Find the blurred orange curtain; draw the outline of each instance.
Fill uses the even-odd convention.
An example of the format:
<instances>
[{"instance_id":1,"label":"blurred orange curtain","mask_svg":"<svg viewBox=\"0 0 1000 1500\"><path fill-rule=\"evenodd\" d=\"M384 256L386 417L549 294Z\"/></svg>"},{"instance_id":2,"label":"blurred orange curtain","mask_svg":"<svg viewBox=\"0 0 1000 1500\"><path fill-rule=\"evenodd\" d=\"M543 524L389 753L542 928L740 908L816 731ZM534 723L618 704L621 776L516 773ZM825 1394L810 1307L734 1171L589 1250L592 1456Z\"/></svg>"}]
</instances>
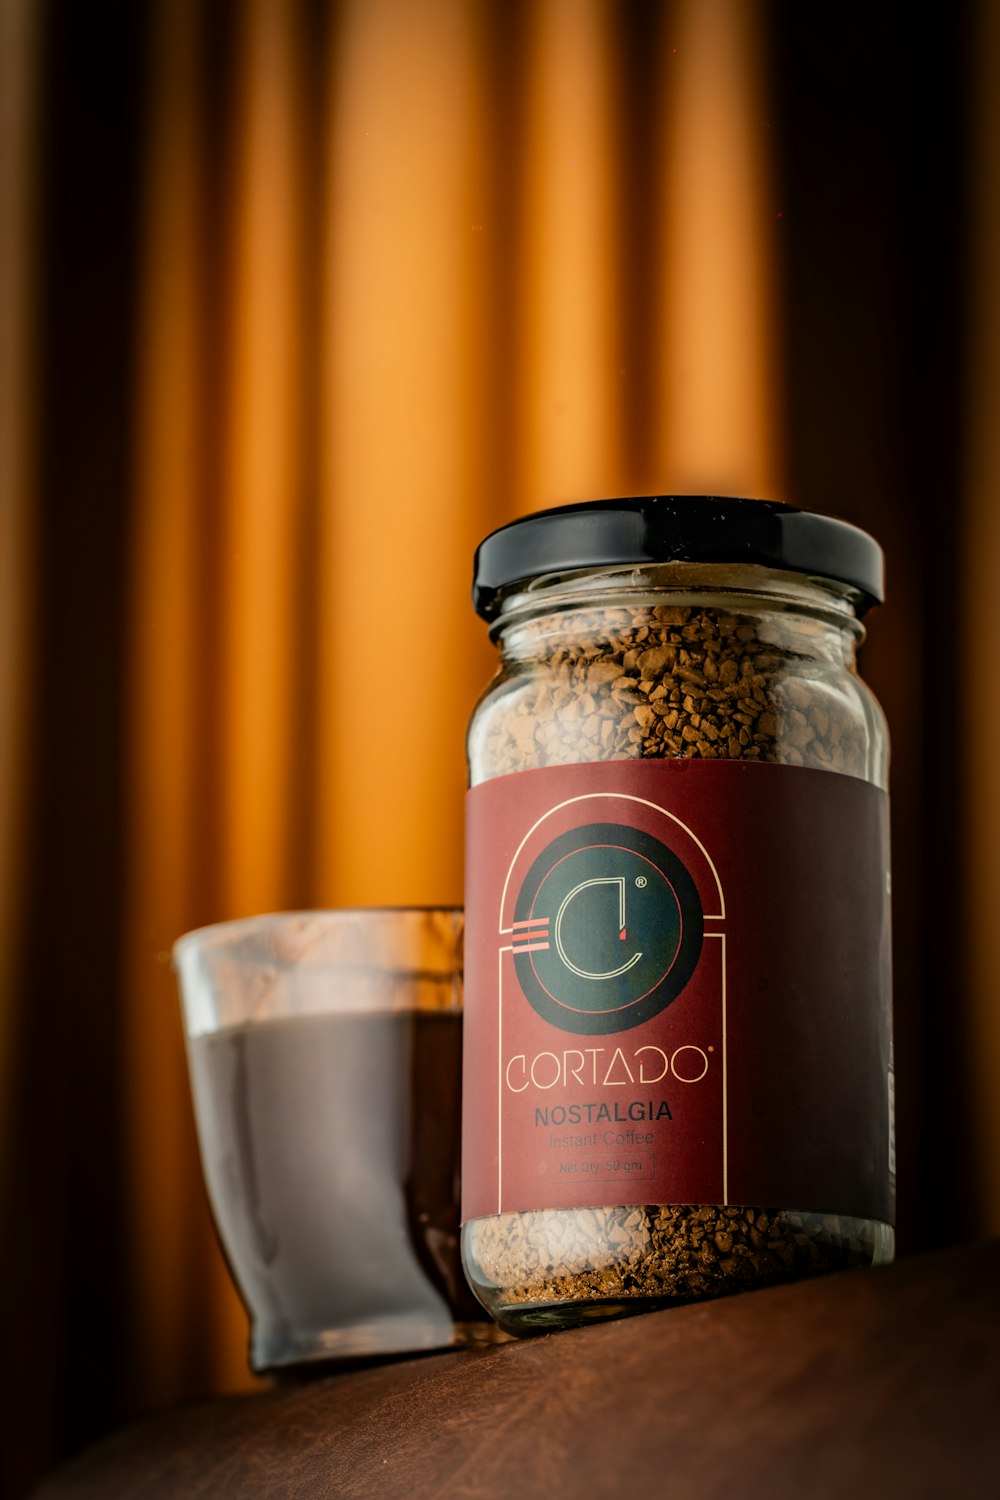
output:
<instances>
[{"instance_id":1,"label":"blurred orange curtain","mask_svg":"<svg viewBox=\"0 0 1000 1500\"><path fill-rule=\"evenodd\" d=\"M467 603L472 548L487 530L541 504L675 481L775 493L772 321L756 6L749 0L686 0L650 13L659 110L649 177L636 182L623 137L623 60L612 0L543 0L522 8L503 48L497 7L463 0L348 0L329 12L321 56L298 6L248 0L236 10L233 80L221 115L208 111L202 53L204 12L193 0L161 0L156 9L141 262L137 463L131 548L127 954L129 1144L136 1335L143 1350L144 1402L169 1402L199 1384L228 1390L246 1383L245 1322L216 1250L201 1189L168 949L179 932L198 924L291 905L460 902L464 720L490 669L490 648ZM628 175L639 199L652 205L648 285L623 298L633 256L621 188ZM633 407L650 413L637 444ZM645 341L651 353L636 365L627 354Z\"/></svg>"},{"instance_id":2,"label":"blurred orange curtain","mask_svg":"<svg viewBox=\"0 0 1000 1500\"><path fill-rule=\"evenodd\" d=\"M676 0L664 50L659 134L663 144L657 187L662 257L657 330L657 470L677 492L750 494L781 500L779 372L776 367L780 317L773 233L777 215L769 169L760 8L753 0Z\"/></svg>"},{"instance_id":3,"label":"blurred orange curtain","mask_svg":"<svg viewBox=\"0 0 1000 1500\"><path fill-rule=\"evenodd\" d=\"M30 393L34 368L33 325L35 242L38 40L36 10L25 0L6 0L0 14L0 96L4 105L0 126L0 1168L13 1122L4 1119L13 1049L17 931L23 915L20 875L26 854L25 786L32 658L29 636L33 600L29 597L33 558Z\"/></svg>"},{"instance_id":4,"label":"blurred orange curtain","mask_svg":"<svg viewBox=\"0 0 1000 1500\"><path fill-rule=\"evenodd\" d=\"M968 954L968 993L955 1021L962 1027L962 1056L968 1070L970 1132L973 1154L971 1176L976 1196L975 1221L980 1233L1000 1234L1000 1094L996 1083L1000 1060L1000 963L995 936L997 896L1000 885L1000 796L996 768L996 747L1000 739L1000 693L982 691L981 684L995 682L1000 638L997 609L997 567L1000 556L1000 435L997 412L1000 389L1000 287L996 270L1000 253L1000 98L996 86L996 61L1000 54L1000 7L982 0L976 12L975 40L973 202L968 269L973 313L968 331L970 375L966 439L966 489L965 544L962 559L965 686L978 711L976 730L964 740L960 765L965 793L964 811L970 861L965 937Z\"/></svg>"}]
</instances>

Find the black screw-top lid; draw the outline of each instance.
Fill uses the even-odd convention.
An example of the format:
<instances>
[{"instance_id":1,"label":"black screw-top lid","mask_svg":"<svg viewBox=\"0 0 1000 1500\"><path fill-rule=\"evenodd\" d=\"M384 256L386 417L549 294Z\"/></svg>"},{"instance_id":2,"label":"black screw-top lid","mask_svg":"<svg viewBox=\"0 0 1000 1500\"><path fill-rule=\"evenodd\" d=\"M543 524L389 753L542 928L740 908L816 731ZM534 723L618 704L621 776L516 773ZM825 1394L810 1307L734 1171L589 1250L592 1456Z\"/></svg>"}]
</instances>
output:
<instances>
[{"instance_id":1,"label":"black screw-top lid","mask_svg":"<svg viewBox=\"0 0 1000 1500\"><path fill-rule=\"evenodd\" d=\"M668 495L609 499L558 507L528 515L488 535L475 552L473 598L476 611L489 622L499 615L503 596L534 578L582 569L679 561L759 565L834 581L858 592L857 614L884 599L884 561L881 548L871 536L849 523L770 501L733 497Z\"/></svg>"}]
</instances>

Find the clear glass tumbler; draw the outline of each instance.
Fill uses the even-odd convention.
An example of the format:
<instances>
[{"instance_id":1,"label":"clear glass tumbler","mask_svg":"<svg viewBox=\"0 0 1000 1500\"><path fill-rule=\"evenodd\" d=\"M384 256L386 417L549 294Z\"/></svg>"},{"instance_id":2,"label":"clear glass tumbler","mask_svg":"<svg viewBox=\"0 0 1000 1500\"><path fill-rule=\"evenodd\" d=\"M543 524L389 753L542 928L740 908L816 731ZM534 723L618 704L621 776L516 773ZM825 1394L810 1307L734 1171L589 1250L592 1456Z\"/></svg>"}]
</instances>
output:
<instances>
[{"instance_id":1,"label":"clear glass tumbler","mask_svg":"<svg viewBox=\"0 0 1000 1500\"><path fill-rule=\"evenodd\" d=\"M311 1362L427 1350L461 1344L481 1331L482 1313L464 1284L458 1253L463 916L457 909L384 909L293 913L257 917L198 930L180 939L173 951L182 994L190 1072L204 1170L218 1231L251 1321L250 1363L259 1372Z\"/></svg>"}]
</instances>

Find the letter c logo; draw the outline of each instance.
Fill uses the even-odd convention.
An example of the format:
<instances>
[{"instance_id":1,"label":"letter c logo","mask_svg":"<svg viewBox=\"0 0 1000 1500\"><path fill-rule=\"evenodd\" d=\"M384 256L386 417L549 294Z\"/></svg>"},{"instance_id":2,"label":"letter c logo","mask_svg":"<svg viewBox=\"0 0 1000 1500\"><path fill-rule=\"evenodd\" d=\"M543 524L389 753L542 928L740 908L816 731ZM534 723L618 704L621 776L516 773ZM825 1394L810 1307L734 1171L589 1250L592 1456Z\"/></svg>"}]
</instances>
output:
<instances>
[{"instance_id":1,"label":"letter c logo","mask_svg":"<svg viewBox=\"0 0 1000 1500\"><path fill-rule=\"evenodd\" d=\"M562 922L571 902L585 889L605 885L617 886L619 898L619 929L623 934L626 929L625 900L625 881L623 877L596 877L582 881L567 893L558 910L554 926L555 944L561 960L569 970L580 978L591 980L608 980L625 974L641 960L642 952L638 951L622 965L605 971L591 971L576 965L566 953L562 938Z\"/></svg>"}]
</instances>

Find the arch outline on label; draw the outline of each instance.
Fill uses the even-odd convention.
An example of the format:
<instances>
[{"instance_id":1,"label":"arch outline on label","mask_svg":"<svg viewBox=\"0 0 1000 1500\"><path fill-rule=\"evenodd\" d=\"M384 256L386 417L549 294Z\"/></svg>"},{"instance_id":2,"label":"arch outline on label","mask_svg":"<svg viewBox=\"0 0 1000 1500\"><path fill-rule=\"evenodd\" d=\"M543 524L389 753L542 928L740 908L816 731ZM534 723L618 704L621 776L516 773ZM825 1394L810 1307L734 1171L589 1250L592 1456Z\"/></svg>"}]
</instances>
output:
<instances>
[{"instance_id":1,"label":"arch outline on label","mask_svg":"<svg viewBox=\"0 0 1000 1500\"><path fill-rule=\"evenodd\" d=\"M579 803L597 800L625 801L648 807L672 821L689 837L699 850L712 874L719 900L719 911L703 913L706 920L724 920L726 915L725 899L721 880L714 862L702 842L690 827L674 813L649 799L626 793L609 791L584 793L560 802L541 815L524 835L515 851L505 876L501 897L499 934L506 935L512 932L512 924L505 925L505 914L511 877L523 849L537 829L549 818L564 808Z\"/></svg>"}]
</instances>

